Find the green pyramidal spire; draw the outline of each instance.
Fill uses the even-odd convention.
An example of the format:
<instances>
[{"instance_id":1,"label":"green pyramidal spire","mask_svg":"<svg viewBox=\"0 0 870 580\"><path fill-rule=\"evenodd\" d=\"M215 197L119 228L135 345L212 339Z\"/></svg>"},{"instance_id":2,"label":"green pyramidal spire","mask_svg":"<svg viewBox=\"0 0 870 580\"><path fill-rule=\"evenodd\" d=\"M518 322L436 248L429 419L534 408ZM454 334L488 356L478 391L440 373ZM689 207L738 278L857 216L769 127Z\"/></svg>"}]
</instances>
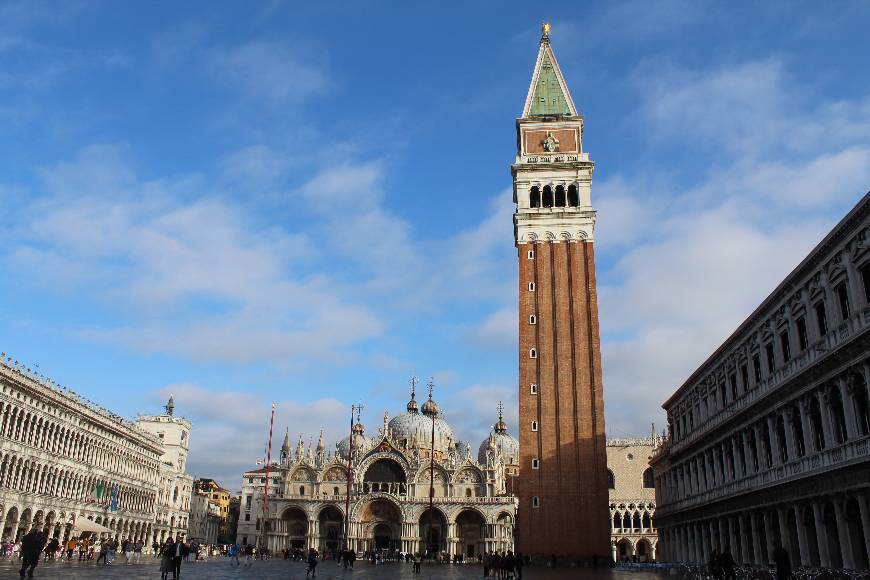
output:
<instances>
[{"instance_id":1,"label":"green pyramidal spire","mask_svg":"<svg viewBox=\"0 0 870 580\"><path fill-rule=\"evenodd\" d=\"M577 116L576 110L569 94L551 46L549 36L550 28L549 24L545 24L542 29L542 34L539 52L523 116L527 117L542 116Z\"/></svg>"},{"instance_id":2,"label":"green pyramidal spire","mask_svg":"<svg viewBox=\"0 0 870 580\"><path fill-rule=\"evenodd\" d=\"M571 115L572 113L553 66L549 54L544 53L531 105L530 115L537 116Z\"/></svg>"}]
</instances>

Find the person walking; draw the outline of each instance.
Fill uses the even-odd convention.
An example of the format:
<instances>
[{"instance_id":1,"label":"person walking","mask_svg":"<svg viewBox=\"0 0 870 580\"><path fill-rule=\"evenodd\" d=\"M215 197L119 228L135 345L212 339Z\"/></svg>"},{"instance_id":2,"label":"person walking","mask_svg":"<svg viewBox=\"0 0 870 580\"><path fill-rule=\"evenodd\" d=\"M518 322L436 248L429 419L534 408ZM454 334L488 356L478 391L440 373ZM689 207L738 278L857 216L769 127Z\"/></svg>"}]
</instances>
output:
<instances>
[{"instance_id":1,"label":"person walking","mask_svg":"<svg viewBox=\"0 0 870 580\"><path fill-rule=\"evenodd\" d=\"M24 578L26 573L28 577L33 577L35 568L38 564L40 554L43 548L44 540L43 534L34 527L22 538L21 545L21 549L22 565L19 573L21 578Z\"/></svg>"},{"instance_id":2,"label":"person walking","mask_svg":"<svg viewBox=\"0 0 870 580\"><path fill-rule=\"evenodd\" d=\"M101 559L103 560L103 564L105 565L109 562L107 560L109 548L109 540L103 539L100 543L99 553L97 558L95 564L99 564Z\"/></svg>"},{"instance_id":3,"label":"person walking","mask_svg":"<svg viewBox=\"0 0 870 580\"><path fill-rule=\"evenodd\" d=\"M190 552L189 546L180 538L176 542L175 547L175 551L173 559L173 580L180 578L180 573L182 560L188 556Z\"/></svg>"},{"instance_id":4,"label":"person walking","mask_svg":"<svg viewBox=\"0 0 870 580\"><path fill-rule=\"evenodd\" d=\"M316 550L312 547L309 551L307 559L308 568L306 570L306 578L310 576L312 577L316 576L316 569L318 561L317 558L318 555Z\"/></svg>"},{"instance_id":5,"label":"person walking","mask_svg":"<svg viewBox=\"0 0 870 580\"><path fill-rule=\"evenodd\" d=\"M161 580L167 580L167 576L170 571L174 571L173 560L175 552L175 543L171 536L166 539L166 540L159 552L161 558L160 563Z\"/></svg>"},{"instance_id":6,"label":"person walking","mask_svg":"<svg viewBox=\"0 0 870 580\"><path fill-rule=\"evenodd\" d=\"M245 544L244 548L245 562L246 567L252 566L253 562L254 550L254 546L251 544Z\"/></svg>"},{"instance_id":7,"label":"person walking","mask_svg":"<svg viewBox=\"0 0 870 580\"><path fill-rule=\"evenodd\" d=\"M239 555L240 547L238 543L233 543L230 547L228 551L228 555L230 559L230 564L231 566L234 562L238 567L240 564L238 556Z\"/></svg>"}]
</instances>

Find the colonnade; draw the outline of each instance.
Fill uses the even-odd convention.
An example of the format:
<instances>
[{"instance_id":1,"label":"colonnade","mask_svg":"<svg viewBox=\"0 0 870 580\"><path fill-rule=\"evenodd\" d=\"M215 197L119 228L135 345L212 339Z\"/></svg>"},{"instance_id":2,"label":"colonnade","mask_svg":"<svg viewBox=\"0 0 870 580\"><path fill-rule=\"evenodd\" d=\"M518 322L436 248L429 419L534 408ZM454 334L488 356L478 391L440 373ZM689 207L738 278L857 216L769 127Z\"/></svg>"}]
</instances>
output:
<instances>
[{"instance_id":1,"label":"colonnade","mask_svg":"<svg viewBox=\"0 0 870 580\"><path fill-rule=\"evenodd\" d=\"M788 552L794 565L857 569L866 569L870 563L870 490L861 493L826 495L811 499L772 505L761 508L703 518L660 528L661 548L664 560L703 563L708 562L712 550L730 550L735 561L746 564L763 565L771 563L774 549L778 543Z\"/></svg>"}]
</instances>

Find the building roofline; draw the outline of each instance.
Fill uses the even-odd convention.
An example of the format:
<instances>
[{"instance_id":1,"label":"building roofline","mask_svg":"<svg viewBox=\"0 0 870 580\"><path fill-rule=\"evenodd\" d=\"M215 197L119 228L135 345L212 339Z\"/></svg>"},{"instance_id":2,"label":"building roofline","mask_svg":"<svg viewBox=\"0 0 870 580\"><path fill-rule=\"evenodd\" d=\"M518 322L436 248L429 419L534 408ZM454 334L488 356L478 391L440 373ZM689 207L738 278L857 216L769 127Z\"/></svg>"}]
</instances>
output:
<instances>
[{"instance_id":1,"label":"building roofline","mask_svg":"<svg viewBox=\"0 0 870 580\"><path fill-rule=\"evenodd\" d=\"M870 213L870 192L868 190L856 204L781 282L722 343L718 348L703 361L662 405L663 409L667 410L691 386L703 375L709 370L722 354L734 346L746 331L754 325L762 314L779 302L783 294L794 289L795 282L816 267L824 252L835 240L848 232L852 222L858 218Z\"/></svg>"}]
</instances>

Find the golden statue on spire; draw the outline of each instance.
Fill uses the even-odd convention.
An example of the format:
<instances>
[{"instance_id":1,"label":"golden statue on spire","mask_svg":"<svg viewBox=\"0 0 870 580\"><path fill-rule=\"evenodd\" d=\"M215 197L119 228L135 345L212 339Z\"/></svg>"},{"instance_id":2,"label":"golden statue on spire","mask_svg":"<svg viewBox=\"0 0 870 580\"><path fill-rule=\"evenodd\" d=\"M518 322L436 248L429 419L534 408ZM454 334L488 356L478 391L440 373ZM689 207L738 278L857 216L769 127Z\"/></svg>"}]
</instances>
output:
<instances>
[{"instance_id":1,"label":"golden statue on spire","mask_svg":"<svg viewBox=\"0 0 870 580\"><path fill-rule=\"evenodd\" d=\"M542 39L549 39L549 35L551 30L551 23L546 21L541 24Z\"/></svg>"}]
</instances>

